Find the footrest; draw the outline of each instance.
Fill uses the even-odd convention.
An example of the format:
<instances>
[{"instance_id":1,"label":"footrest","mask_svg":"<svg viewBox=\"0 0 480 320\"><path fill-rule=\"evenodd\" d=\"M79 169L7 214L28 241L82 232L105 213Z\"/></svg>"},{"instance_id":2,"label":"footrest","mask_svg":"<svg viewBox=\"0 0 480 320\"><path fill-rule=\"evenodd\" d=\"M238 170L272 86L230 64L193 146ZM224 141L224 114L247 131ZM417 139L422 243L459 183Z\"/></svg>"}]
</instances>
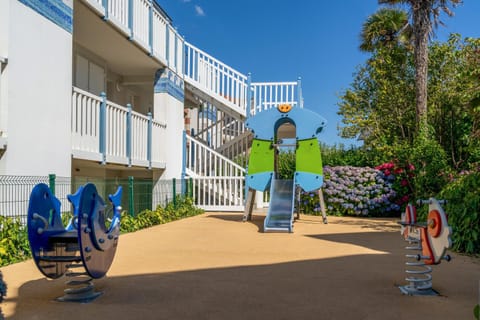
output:
<instances>
[{"instance_id":1,"label":"footrest","mask_svg":"<svg viewBox=\"0 0 480 320\"><path fill-rule=\"evenodd\" d=\"M81 257L79 256L41 256L37 258L39 261L54 262L78 262L82 261Z\"/></svg>"}]
</instances>

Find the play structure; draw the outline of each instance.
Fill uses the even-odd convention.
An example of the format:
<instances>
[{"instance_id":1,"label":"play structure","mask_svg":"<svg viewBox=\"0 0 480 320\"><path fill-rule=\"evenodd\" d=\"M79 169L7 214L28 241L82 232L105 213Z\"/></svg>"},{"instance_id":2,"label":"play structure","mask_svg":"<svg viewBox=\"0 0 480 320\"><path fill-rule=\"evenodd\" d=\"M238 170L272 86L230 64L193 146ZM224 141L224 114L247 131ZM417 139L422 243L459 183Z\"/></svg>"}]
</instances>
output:
<instances>
[{"instance_id":1,"label":"play structure","mask_svg":"<svg viewBox=\"0 0 480 320\"><path fill-rule=\"evenodd\" d=\"M64 295L56 300L61 301L68 301L89 302L102 294L95 291L92 280L103 277L111 266L117 247L120 230L120 218L122 189L120 186L114 195L109 195L111 207L106 206L103 200L97 191L95 185L88 183L78 189L76 193L67 197L73 208L73 216L65 228L62 222L60 208L61 204L46 184L39 184L34 187L30 196L27 220L28 226L28 237L33 258L40 272L48 278L56 279L65 274L72 279L66 283L68 288L64 290ZM69 269L83 268L85 272L74 272Z\"/></svg>"},{"instance_id":2,"label":"play structure","mask_svg":"<svg viewBox=\"0 0 480 320\"><path fill-rule=\"evenodd\" d=\"M429 204L429 212L426 222L418 222L416 210L415 206L410 203L407 207L405 213L402 214L402 220L398 223L402 225L401 232L404 239L409 243L406 249L421 252L416 254L407 254L406 270L407 276L405 280L410 283L399 287L402 293L409 295L435 295L439 294L432 288L432 269L431 265L436 265L440 263L442 259L450 261L451 257L445 254L447 249L451 247L452 242L450 237L452 232L451 228L448 224L447 217L441 205L443 201L431 198L428 200L420 200L416 202L419 204Z\"/></svg>"},{"instance_id":3,"label":"play structure","mask_svg":"<svg viewBox=\"0 0 480 320\"><path fill-rule=\"evenodd\" d=\"M293 228L296 188L298 187L308 192L318 190L320 199L324 199L320 189L323 183L323 172L320 148L317 137L327 123L321 116L309 110L301 108L293 108L286 103L275 108L260 112L246 120L246 125L252 132L254 137L249 158L246 179L246 203L243 221L251 220L256 190L262 192L270 188L270 203L267 215L264 221L264 232L275 231L292 232ZM295 146L296 170L292 180L279 180L276 173L276 156L281 148ZM282 144L278 136L278 129L284 125L288 125L295 128L295 135L292 140L296 141L292 144ZM322 213L325 224L327 221L325 208L321 202Z\"/></svg>"}]
</instances>

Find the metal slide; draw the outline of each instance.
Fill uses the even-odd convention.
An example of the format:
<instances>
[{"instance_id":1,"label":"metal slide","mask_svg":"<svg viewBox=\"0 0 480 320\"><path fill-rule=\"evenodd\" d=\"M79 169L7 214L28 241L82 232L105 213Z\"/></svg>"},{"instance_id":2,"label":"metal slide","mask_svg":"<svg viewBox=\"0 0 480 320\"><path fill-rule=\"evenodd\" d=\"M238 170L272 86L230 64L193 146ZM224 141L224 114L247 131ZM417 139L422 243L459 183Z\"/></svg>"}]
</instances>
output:
<instances>
[{"instance_id":1,"label":"metal slide","mask_svg":"<svg viewBox=\"0 0 480 320\"><path fill-rule=\"evenodd\" d=\"M271 182L270 195L270 203L268 213L264 221L264 232L293 232L293 222L294 200L294 180L278 180L273 178Z\"/></svg>"}]
</instances>

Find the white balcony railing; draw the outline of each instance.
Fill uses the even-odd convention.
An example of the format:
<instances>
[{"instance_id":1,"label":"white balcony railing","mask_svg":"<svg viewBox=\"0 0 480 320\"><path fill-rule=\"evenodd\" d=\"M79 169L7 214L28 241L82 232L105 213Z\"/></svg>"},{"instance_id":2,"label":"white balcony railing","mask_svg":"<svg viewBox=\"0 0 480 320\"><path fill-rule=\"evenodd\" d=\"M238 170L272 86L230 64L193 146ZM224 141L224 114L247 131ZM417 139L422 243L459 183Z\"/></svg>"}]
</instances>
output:
<instances>
[{"instance_id":1,"label":"white balcony railing","mask_svg":"<svg viewBox=\"0 0 480 320\"><path fill-rule=\"evenodd\" d=\"M100 105L102 101L101 97L96 96L92 94L77 88L73 88L72 99L71 125L72 135L72 148L73 152L78 154L82 158L89 160L95 160L100 161L101 159L99 148L100 144L99 133L99 119Z\"/></svg>"},{"instance_id":2,"label":"white balcony railing","mask_svg":"<svg viewBox=\"0 0 480 320\"><path fill-rule=\"evenodd\" d=\"M72 113L71 117L72 139L72 153L75 158L111 163L161 168L165 167L165 154L161 149L162 142L165 141L165 131L166 125L152 119L151 115L144 115L133 111L128 107L124 107L109 101L103 96L99 97L78 88L74 87L72 95Z\"/></svg>"},{"instance_id":3,"label":"white balcony railing","mask_svg":"<svg viewBox=\"0 0 480 320\"><path fill-rule=\"evenodd\" d=\"M159 9L153 0L82 0L107 21L119 30L140 47L174 71L179 74L183 75L183 60L184 52L183 39Z\"/></svg>"}]
</instances>

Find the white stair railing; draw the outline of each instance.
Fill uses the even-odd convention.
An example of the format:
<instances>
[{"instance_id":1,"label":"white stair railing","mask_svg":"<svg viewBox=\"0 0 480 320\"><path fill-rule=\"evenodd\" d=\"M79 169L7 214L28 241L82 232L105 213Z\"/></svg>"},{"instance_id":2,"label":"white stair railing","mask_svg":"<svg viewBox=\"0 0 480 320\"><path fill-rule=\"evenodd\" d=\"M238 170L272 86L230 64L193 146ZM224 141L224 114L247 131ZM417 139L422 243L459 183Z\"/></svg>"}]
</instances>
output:
<instances>
[{"instance_id":1,"label":"white stair railing","mask_svg":"<svg viewBox=\"0 0 480 320\"><path fill-rule=\"evenodd\" d=\"M211 56L189 43L185 41L185 80L194 84L197 88L218 99L219 101L228 105L235 111L245 115L245 111L247 95L248 80L246 76Z\"/></svg>"},{"instance_id":2,"label":"white stair railing","mask_svg":"<svg viewBox=\"0 0 480 320\"><path fill-rule=\"evenodd\" d=\"M186 168L192 175L199 176L218 176L241 177L245 176L245 168L235 163L229 159L205 145L201 142L187 135Z\"/></svg>"},{"instance_id":3,"label":"white stair railing","mask_svg":"<svg viewBox=\"0 0 480 320\"><path fill-rule=\"evenodd\" d=\"M236 163L244 167L247 165L248 154L251 144L253 137L252 133L250 131L246 131L232 140L225 143L215 150L229 159L233 160Z\"/></svg>"},{"instance_id":4,"label":"white stair railing","mask_svg":"<svg viewBox=\"0 0 480 320\"><path fill-rule=\"evenodd\" d=\"M193 197L195 201L195 205L207 211L244 211L244 195L245 181L244 177L219 177L196 177L192 178L193 186Z\"/></svg>"}]
</instances>

